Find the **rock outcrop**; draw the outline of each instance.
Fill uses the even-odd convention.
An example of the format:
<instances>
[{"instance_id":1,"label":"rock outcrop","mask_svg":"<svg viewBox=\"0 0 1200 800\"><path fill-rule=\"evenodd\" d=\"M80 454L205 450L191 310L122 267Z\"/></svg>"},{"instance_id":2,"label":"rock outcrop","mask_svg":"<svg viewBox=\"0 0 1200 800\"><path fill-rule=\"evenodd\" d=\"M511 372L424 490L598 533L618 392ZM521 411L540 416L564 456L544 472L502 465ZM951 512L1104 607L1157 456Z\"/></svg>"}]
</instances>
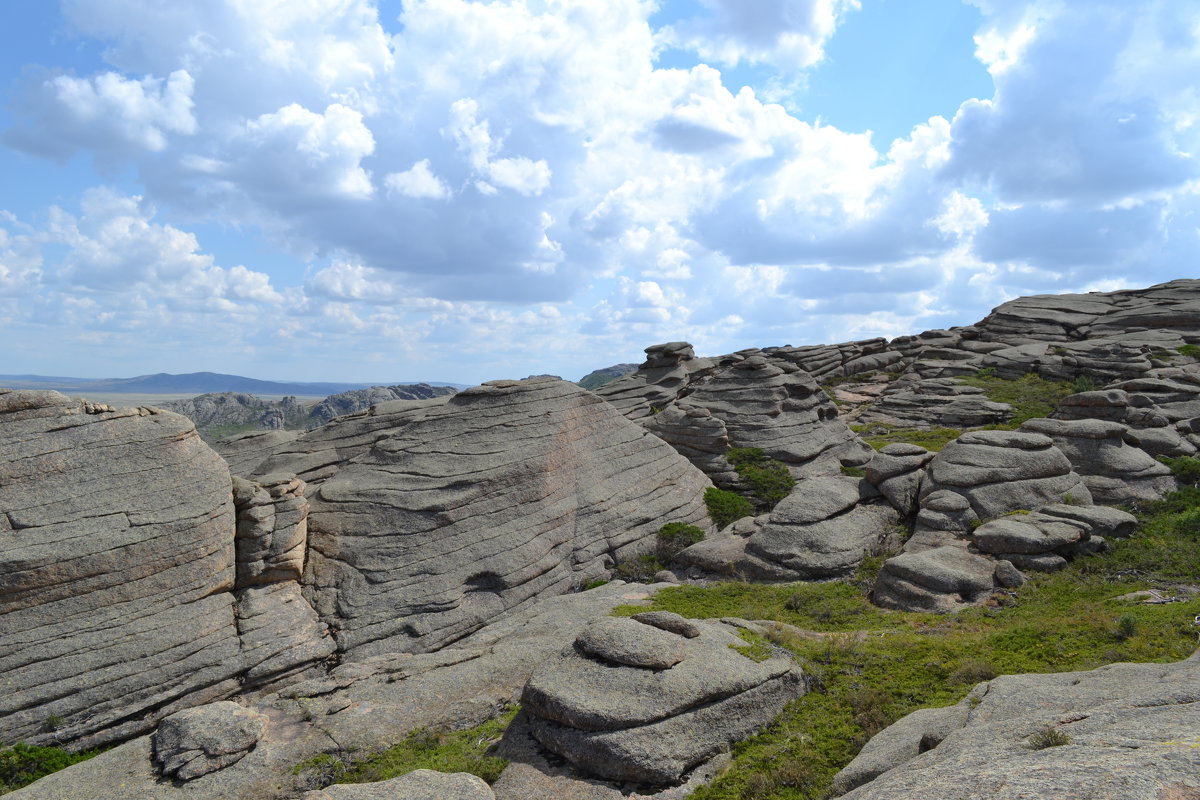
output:
<instances>
[{"instance_id":1,"label":"rock outcrop","mask_svg":"<svg viewBox=\"0 0 1200 800\"><path fill-rule=\"evenodd\" d=\"M333 653L333 646L296 583L303 558L304 507L291 476L281 476L264 487L241 482L236 505L227 466L198 436L191 422L177 414L146 408L114 410L48 392L0 392L0 642L0 672L9 686L0 702L0 739L94 743L116 740L150 729L164 716L303 669Z\"/></svg>"},{"instance_id":2,"label":"rock outcrop","mask_svg":"<svg viewBox=\"0 0 1200 800\"><path fill-rule=\"evenodd\" d=\"M524 689L522 703L530 733L546 748L564 757L585 773L610 780L655 785L678 783L685 773L769 722L787 702L803 694L806 685L798 667L785 655L756 661L738 651L749 646L726 625L715 622L690 622L671 615L660 614L601 621L583 632L572 647L540 666Z\"/></svg>"},{"instance_id":3,"label":"rock outcrop","mask_svg":"<svg viewBox=\"0 0 1200 800\"><path fill-rule=\"evenodd\" d=\"M842 463L864 464L871 452L838 418L837 408L811 375L796 363L803 359L787 347L768 351L746 351L718 358L697 359L690 344L675 342L646 348L647 360L636 372L599 388L597 392L630 419L637 421L676 448L719 485L738 489L736 472L724 456L730 448L760 448L767 457L784 462L795 476L836 474Z\"/></svg>"},{"instance_id":4,"label":"rock outcrop","mask_svg":"<svg viewBox=\"0 0 1200 800\"><path fill-rule=\"evenodd\" d=\"M7 687L0 697L0 739L38 741L53 735L81 741L107 730L115 737L147 729L172 710L222 697L236 690L240 668L234 594L234 507L228 470L222 460L200 440L186 417L151 409L101 410L51 391L0 391L0 671Z\"/></svg>"},{"instance_id":5,"label":"rock outcrop","mask_svg":"<svg viewBox=\"0 0 1200 800\"><path fill-rule=\"evenodd\" d=\"M495 800L495 796L490 787L479 777L466 773L444 773L426 769L418 769L397 778L374 783L333 785L323 790L306 793L303 800Z\"/></svg>"},{"instance_id":6,"label":"rock outcrop","mask_svg":"<svg viewBox=\"0 0 1200 800\"><path fill-rule=\"evenodd\" d=\"M459 393L447 402L413 405L393 412L384 405L363 416L349 417L290 444L290 452L268 459L272 471L282 464L319 487L309 493L309 556L305 576L306 595L334 632L341 650L358 656L395 651L427 651L454 641L541 595L562 593L606 574L616 562L653 549L654 536L665 520L710 526L701 498L709 481L677 453L587 391L557 379L498 381Z\"/></svg>"},{"instance_id":7,"label":"rock outcrop","mask_svg":"<svg viewBox=\"0 0 1200 800\"><path fill-rule=\"evenodd\" d=\"M1003 676L978 686L955 707L915 712L876 735L834 781L846 800L891 800L898 797L936 797L945 800L1007 800L1022 797L1074 797L1158 800L1200 797L1200 717L1193 708L1200 694L1200 657L1174 664L1114 664L1084 672ZM1045 731L1056 733L1057 739L1047 739Z\"/></svg>"}]
</instances>

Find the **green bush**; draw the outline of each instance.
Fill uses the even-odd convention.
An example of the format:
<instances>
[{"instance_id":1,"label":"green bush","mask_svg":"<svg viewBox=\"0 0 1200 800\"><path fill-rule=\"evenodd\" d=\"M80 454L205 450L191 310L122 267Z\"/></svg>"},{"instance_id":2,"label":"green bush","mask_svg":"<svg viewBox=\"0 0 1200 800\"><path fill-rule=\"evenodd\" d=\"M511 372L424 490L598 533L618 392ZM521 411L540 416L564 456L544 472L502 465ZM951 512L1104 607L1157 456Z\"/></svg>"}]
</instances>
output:
<instances>
[{"instance_id":1,"label":"green bush","mask_svg":"<svg viewBox=\"0 0 1200 800\"><path fill-rule=\"evenodd\" d=\"M649 582L653 580L656 573L666 568L656 555L641 555L631 560L618 562L614 571L615 578L631 582Z\"/></svg>"},{"instance_id":2,"label":"green bush","mask_svg":"<svg viewBox=\"0 0 1200 800\"><path fill-rule=\"evenodd\" d=\"M1186 357L1200 358L1200 345L1190 344L1186 344L1177 348L1177 352Z\"/></svg>"},{"instance_id":3,"label":"green bush","mask_svg":"<svg viewBox=\"0 0 1200 800\"><path fill-rule=\"evenodd\" d=\"M1161 456L1157 459L1171 469L1173 475L1182 483L1194 486L1200 484L1200 458L1188 456L1173 457Z\"/></svg>"},{"instance_id":4,"label":"green bush","mask_svg":"<svg viewBox=\"0 0 1200 800\"><path fill-rule=\"evenodd\" d=\"M1059 729L1051 727L1045 727L1028 737L1028 747L1032 750L1042 750L1050 747L1066 745L1071 743L1071 739L1069 735Z\"/></svg>"},{"instance_id":5,"label":"green bush","mask_svg":"<svg viewBox=\"0 0 1200 800\"><path fill-rule=\"evenodd\" d=\"M756 498L764 502L768 507L772 507L789 494L795 484L795 480L782 462L766 457L761 448L732 448L725 454L726 458L734 467L743 483L747 485Z\"/></svg>"},{"instance_id":6,"label":"green bush","mask_svg":"<svg viewBox=\"0 0 1200 800\"><path fill-rule=\"evenodd\" d=\"M703 540L705 535L703 530L699 527L678 522L672 522L662 526L657 535L657 557L665 563L669 563L678 553L690 546Z\"/></svg>"},{"instance_id":7,"label":"green bush","mask_svg":"<svg viewBox=\"0 0 1200 800\"><path fill-rule=\"evenodd\" d=\"M724 527L739 519L753 514L754 508L752 502L747 498L732 492L713 487L705 490L704 501L710 517L719 529Z\"/></svg>"},{"instance_id":8,"label":"green bush","mask_svg":"<svg viewBox=\"0 0 1200 800\"><path fill-rule=\"evenodd\" d=\"M1076 393L1088 392L1096 390L1097 386L1091 377L1084 375L1079 375L1072 381L1071 388Z\"/></svg>"},{"instance_id":9,"label":"green bush","mask_svg":"<svg viewBox=\"0 0 1200 800\"><path fill-rule=\"evenodd\" d=\"M0 749L0 794L6 793L27 785L44 776L93 757L102 751L95 749L73 754L61 748L30 745L18 742L11 747Z\"/></svg>"}]
</instances>

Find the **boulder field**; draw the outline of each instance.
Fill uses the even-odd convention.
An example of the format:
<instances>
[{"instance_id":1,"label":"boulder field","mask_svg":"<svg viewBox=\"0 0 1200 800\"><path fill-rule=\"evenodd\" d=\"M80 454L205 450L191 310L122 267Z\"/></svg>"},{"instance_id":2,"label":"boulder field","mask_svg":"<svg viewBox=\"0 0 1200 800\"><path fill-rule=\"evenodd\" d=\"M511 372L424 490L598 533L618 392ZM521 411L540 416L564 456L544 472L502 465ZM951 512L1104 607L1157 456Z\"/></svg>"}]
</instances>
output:
<instances>
[{"instance_id":1,"label":"boulder field","mask_svg":"<svg viewBox=\"0 0 1200 800\"><path fill-rule=\"evenodd\" d=\"M761 728L810 685L805 672L783 649L749 655L760 622L686 619L662 612L610 618L615 605L643 602L655 588L619 582L580 592L656 548L656 533L668 521L698 526L708 536L671 557L659 580L704 583L718 578L778 582L846 579L871 555L882 560L871 598L883 608L950 613L980 603L1132 534L1137 519L1115 505L1142 506L1178 486L1162 458L1200 453L1200 280L1180 280L1145 290L1015 299L973 326L831 345L765 348L702 359L686 341L649 346L644 364L592 392L550 377L492 382L448 396L385 400L310 430L243 434L207 446L184 416L154 408L116 409L47 391L0 391L0 743L120 746L17 791L14 798L299 798L448 797L677 800L721 770L731 744ZM1186 798L1198 793L1193 705L1200 691L1194 660L1174 665L1114 665L1084 674L996 677L953 708L917 712L876 736L836 780L850 798L1075 796L1100 785L1101 796ZM379 750L418 728L469 728L517 701L522 707L499 747L511 763L490 787L471 776L426 772L362 787L306 785L291 767L320 753ZM717 531L703 499L713 486L749 495L754 486L729 455L753 447L795 479L790 494ZM1077 384L1034 418L963 379L1016 380L1025 376ZM901 440L874 450L867 431L924 432L953 427L940 451ZM1031 738L1050 728L1067 734L1070 745L1036 749Z\"/></svg>"}]
</instances>

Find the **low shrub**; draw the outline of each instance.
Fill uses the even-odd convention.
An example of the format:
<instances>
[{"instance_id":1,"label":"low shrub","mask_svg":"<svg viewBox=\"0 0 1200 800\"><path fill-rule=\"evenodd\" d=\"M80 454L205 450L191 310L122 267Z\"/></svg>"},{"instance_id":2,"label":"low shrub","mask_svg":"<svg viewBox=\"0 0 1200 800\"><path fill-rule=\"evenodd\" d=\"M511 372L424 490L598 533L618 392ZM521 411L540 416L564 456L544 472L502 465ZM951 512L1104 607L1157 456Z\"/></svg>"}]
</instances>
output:
<instances>
[{"instance_id":1,"label":"low shrub","mask_svg":"<svg viewBox=\"0 0 1200 800\"><path fill-rule=\"evenodd\" d=\"M753 503L747 498L733 492L713 487L705 490L704 501L710 517L719 529L727 526L737 520L753 514L754 510Z\"/></svg>"},{"instance_id":2,"label":"low shrub","mask_svg":"<svg viewBox=\"0 0 1200 800\"><path fill-rule=\"evenodd\" d=\"M640 555L631 560L618 562L614 570L614 577L629 582L650 582L659 571L664 570L665 566L656 555Z\"/></svg>"},{"instance_id":3,"label":"low shrub","mask_svg":"<svg viewBox=\"0 0 1200 800\"><path fill-rule=\"evenodd\" d=\"M796 482L784 464L777 460L766 457L761 448L732 448L725 454L727 460L733 465L741 480L755 496L769 507L772 507L789 494Z\"/></svg>"},{"instance_id":4,"label":"low shrub","mask_svg":"<svg viewBox=\"0 0 1200 800\"><path fill-rule=\"evenodd\" d=\"M1200 484L1200 458L1189 456L1172 457L1160 456L1158 460L1169 467L1173 475L1182 483L1194 486Z\"/></svg>"},{"instance_id":5,"label":"low shrub","mask_svg":"<svg viewBox=\"0 0 1200 800\"><path fill-rule=\"evenodd\" d=\"M37 746L18 742L11 747L0 749L0 794L10 792L27 785L44 776L93 757L102 751L95 749L77 753L73 753L57 747Z\"/></svg>"},{"instance_id":6,"label":"low shrub","mask_svg":"<svg viewBox=\"0 0 1200 800\"><path fill-rule=\"evenodd\" d=\"M672 522L662 526L657 534L657 556L663 563L669 563L680 552L690 546L703 540L705 536L704 531L699 527L678 522Z\"/></svg>"},{"instance_id":7,"label":"low shrub","mask_svg":"<svg viewBox=\"0 0 1200 800\"><path fill-rule=\"evenodd\" d=\"M1194 358L1200 358L1200 345L1190 344L1186 344L1176 349L1178 353L1184 356Z\"/></svg>"}]
</instances>

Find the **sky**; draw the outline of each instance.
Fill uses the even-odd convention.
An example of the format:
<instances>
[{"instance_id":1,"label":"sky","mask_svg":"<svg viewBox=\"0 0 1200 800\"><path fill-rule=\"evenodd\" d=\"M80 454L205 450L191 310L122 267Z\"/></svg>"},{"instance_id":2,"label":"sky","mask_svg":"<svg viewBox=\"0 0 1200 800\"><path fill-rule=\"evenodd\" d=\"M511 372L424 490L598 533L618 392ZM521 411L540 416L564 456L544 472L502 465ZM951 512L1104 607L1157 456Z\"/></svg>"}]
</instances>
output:
<instances>
[{"instance_id":1,"label":"sky","mask_svg":"<svg viewBox=\"0 0 1200 800\"><path fill-rule=\"evenodd\" d=\"M1186 0L151 0L0 0L0 373L104 377L211 371L268 379L384 383L433 379L467 384L547 373L575 380L596 367L643 360L643 348L663 341L690 340L699 354L901 335L976 322L1003 301L1022 295L1136 288L1200 273L1200 2Z\"/></svg>"}]
</instances>

